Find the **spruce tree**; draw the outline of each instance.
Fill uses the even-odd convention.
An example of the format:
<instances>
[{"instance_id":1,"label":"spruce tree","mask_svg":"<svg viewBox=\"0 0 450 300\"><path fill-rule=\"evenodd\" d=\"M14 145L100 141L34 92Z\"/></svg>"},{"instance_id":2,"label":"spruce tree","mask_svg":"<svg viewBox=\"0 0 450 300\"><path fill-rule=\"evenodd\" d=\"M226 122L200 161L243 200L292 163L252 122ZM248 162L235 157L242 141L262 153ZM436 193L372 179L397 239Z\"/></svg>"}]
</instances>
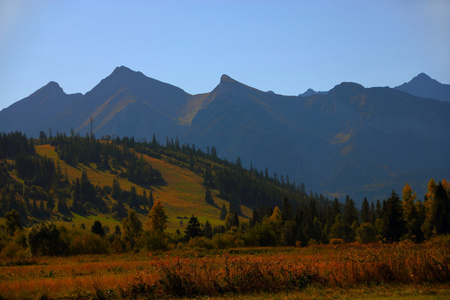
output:
<instances>
[{"instance_id":1,"label":"spruce tree","mask_svg":"<svg viewBox=\"0 0 450 300\"><path fill-rule=\"evenodd\" d=\"M150 210L151 210L154 204L154 200L152 191L150 191L150 193L148 201L148 206Z\"/></svg>"},{"instance_id":2,"label":"spruce tree","mask_svg":"<svg viewBox=\"0 0 450 300\"><path fill-rule=\"evenodd\" d=\"M131 187L130 194L128 199L128 203L130 207L136 210L140 209L139 208L139 205L138 198L135 186L134 185Z\"/></svg>"},{"instance_id":3,"label":"spruce tree","mask_svg":"<svg viewBox=\"0 0 450 300\"><path fill-rule=\"evenodd\" d=\"M206 187L205 197L205 201L207 204L214 205L214 200L211 193L209 186Z\"/></svg>"},{"instance_id":4,"label":"spruce tree","mask_svg":"<svg viewBox=\"0 0 450 300\"><path fill-rule=\"evenodd\" d=\"M401 236L405 233L405 229L401 202L399 196L392 190L391 196L387 199L386 204L385 216L386 232L386 239L391 242L395 242L399 241Z\"/></svg>"},{"instance_id":5,"label":"spruce tree","mask_svg":"<svg viewBox=\"0 0 450 300\"><path fill-rule=\"evenodd\" d=\"M105 231L101 223L101 222L96 220L92 226L91 228L91 232L92 232L103 237L105 235Z\"/></svg>"},{"instance_id":6,"label":"spruce tree","mask_svg":"<svg viewBox=\"0 0 450 300\"><path fill-rule=\"evenodd\" d=\"M202 236L202 231L200 223L198 219L198 218L193 215L192 215L188 223L187 227L185 231L185 236L186 240L188 240L195 237Z\"/></svg>"},{"instance_id":7,"label":"spruce tree","mask_svg":"<svg viewBox=\"0 0 450 300\"><path fill-rule=\"evenodd\" d=\"M224 221L226 217L228 214L227 208L226 208L225 204L223 204L221 210L220 216L220 220Z\"/></svg>"},{"instance_id":8,"label":"spruce tree","mask_svg":"<svg viewBox=\"0 0 450 300\"><path fill-rule=\"evenodd\" d=\"M204 226L203 231L203 236L204 236L209 239L211 239L212 238L214 234L213 235L213 230L211 225L208 220L207 220Z\"/></svg>"},{"instance_id":9,"label":"spruce tree","mask_svg":"<svg viewBox=\"0 0 450 300\"><path fill-rule=\"evenodd\" d=\"M361 223L366 223L370 221L370 207L368 202L366 198L365 197L362 204L361 215Z\"/></svg>"}]
</instances>

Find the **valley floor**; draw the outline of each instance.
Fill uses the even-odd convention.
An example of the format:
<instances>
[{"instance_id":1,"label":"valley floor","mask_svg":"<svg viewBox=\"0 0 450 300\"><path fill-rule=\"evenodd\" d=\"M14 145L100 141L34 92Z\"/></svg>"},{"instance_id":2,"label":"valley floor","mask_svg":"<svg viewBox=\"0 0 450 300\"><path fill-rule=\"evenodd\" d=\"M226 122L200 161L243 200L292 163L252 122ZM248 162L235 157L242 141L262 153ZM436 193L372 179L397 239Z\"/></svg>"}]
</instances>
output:
<instances>
[{"instance_id":1,"label":"valley floor","mask_svg":"<svg viewBox=\"0 0 450 300\"><path fill-rule=\"evenodd\" d=\"M141 253L117 255L99 255L64 257L42 257L0 261L0 299L127 299L131 298L146 299L303 299L374 299L388 297L396 299L445 299L450 297L450 246L448 242L438 242L418 245L409 243L364 245L314 246L303 248L242 248L222 250L187 249L156 253Z\"/></svg>"}]
</instances>

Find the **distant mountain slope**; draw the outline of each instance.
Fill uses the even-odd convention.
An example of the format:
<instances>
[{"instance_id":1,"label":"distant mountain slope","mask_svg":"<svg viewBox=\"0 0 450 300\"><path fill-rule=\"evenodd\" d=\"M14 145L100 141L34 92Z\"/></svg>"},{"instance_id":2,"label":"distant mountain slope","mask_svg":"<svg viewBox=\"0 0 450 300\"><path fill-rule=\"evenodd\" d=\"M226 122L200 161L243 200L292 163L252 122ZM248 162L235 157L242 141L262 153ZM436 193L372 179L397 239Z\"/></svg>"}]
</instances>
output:
<instances>
[{"instance_id":1,"label":"distant mountain slope","mask_svg":"<svg viewBox=\"0 0 450 300\"><path fill-rule=\"evenodd\" d=\"M30 136L38 136L41 130L48 132L49 128L55 128L55 123L64 118L63 114L74 104L79 102L82 98L82 94L67 95L56 82L49 82L49 83L26 98L0 111L0 130L7 132L16 130L25 132Z\"/></svg>"},{"instance_id":2,"label":"distant mountain slope","mask_svg":"<svg viewBox=\"0 0 450 300\"><path fill-rule=\"evenodd\" d=\"M445 158L450 151L450 121L448 117L450 105L439 101L427 100L388 88L366 88L354 83L343 83L330 90L327 95L316 95L309 97L290 97L261 92L224 76L218 86L209 96L209 106L198 113L185 138L204 147L208 142L218 147L220 155L233 159L238 155L246 163L258 168L268 167L272 170L290 174L295 181L305 183L313 189L341 197L350 194L360 199L365 196L373 198L388 196L392 189L400 190L407 180L412 184L423 185L429 177L450 175L450 164Z\"/></svg>"},{"instance_id":3,"label":"distant mountain slope","mask_svg":"<svg viewBox=\"0 0 450 300\"><path fill-rule=\"evenodd\" d=\"M421 73L410 81L399 86L395 87L395 89L409 93L416 96L427 98L431 98L450 102L450 84L443 84L423 73Z\"/></svg>"},{"instance_id":4,"label":"distant mountain slope","mask_svg":"<svg viewBox=\"0 0 450 300\"><path fill-rule=\"evenodd\" d=\"M33 94L0 112L0 131L20 130L31 136L37 136L42 129L69 133L71 129L82 134L89 132L92 117L95 136L116 135L150 139L154 133L161 142L167 137L178 137L183 142L188 142L204 149L208 146L215 146L220 156L232 160L240 156L245 166L253 165L257 169L268 167L270 173L276 172L283 179L303 183L310 189L316 190L330 196L344 197L347 193L359 203L365 196L372 200L387 197L393 189L399 192L407 181L416 189L425 189L426 182L432 177L439 180L450 175L450 117L450 103L431 99L449 87L421 74L408 83L396 88L366 88L356 83L341 83L326 93L310 91L297 97L280 95L255 89L223 75L217 87L210 93L191 95L179 88L156 80L124 67L119 67L86 94L66 95L56 83L50 83ZM423 98L412 94L427 90L423 86L429 87Z\"/></svg>"},{"instance_id":5,"label":"distant mountain slope","mask_svg":"<svg viewBox=\"0 0 450 300\"><path fill-rule=\"evenodd\" d=\"M314 90L310 88L308 90L303 93L298 95L299 96L303 97L307 97L320 94L327 94L327 92L317 91Z\"/></svg>"}]
</instances>

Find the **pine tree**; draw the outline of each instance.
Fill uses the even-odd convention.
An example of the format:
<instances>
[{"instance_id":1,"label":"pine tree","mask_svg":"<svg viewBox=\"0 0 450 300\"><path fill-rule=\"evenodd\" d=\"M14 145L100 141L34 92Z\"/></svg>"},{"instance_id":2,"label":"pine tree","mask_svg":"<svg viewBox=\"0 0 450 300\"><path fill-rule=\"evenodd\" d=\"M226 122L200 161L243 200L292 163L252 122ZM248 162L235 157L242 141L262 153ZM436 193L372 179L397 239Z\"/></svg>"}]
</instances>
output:
<instances>
[{"instance_id":1,"label":"pine tree","mask_svg":"<svg viewBox=\"0 0 450 300\"><path fill-rule=\"evenodd\" d=\"M391 196L387 199L386 204L385 222L386 226L386 240L393 242L399 241L401 236L405 233L401 201L398 195L392 190Z\"/></svg>"},{"instance_id":2,"label":"pine tree","mask_svg":"<svg viewBox=\"0 0 450 300\"><path fill-rule=\"evenodd\" d=\"M139 204L136 189L134 185L131 187L130 194L128 199L128 203L130 207L136 210L140 209L139 208Z\"/></svg>"},{"instance_id":3,"label":"pine tree","mask_svg":"<svg viewBox=\"0 0 450 300\"><path fill-rule=\"evenodd\" d=\"M207 204L214 205L214 200L211 193L209 186L206 187L205 197L205 201Z\"/></svg>"},{"instance_id":4,"label":"pine tree","mask_svg":"<svg viewBox=\"0 0 450 300\"><path fill-rule=\"evenodd\" d=\"M220 220L224 221L226 217L228 214L227 208L226 208L225 204L223 204L221 210L220 216Z\"/></svg>"},{"instance_id":5,"label":"pine tree","mask_svg":"<svg viewBox=\"0 0 450 300\"><path fill-rule=\"evenodd\" d=\"M283 222L289 221L294 219L293 210L292 206L289 201L287 197L284 197L283 201L282 212L282 218Z\"/></svg>"},{"instance_id":6,"label":"pine tree","mask_svg":"<svg viewBox=\"0 0 450 300\"><path fill-rule=\"evenodd\" d=\"M154 204L154 200L152 191L150 191L149 199L148 200L148 204L149 210L151 210Z\"/></svg>"},{"instance_id":7,"label":"pine tree","mask_svg":"<svg viewBox=\"0 0 450 300\"><path fill-rule=\"evenodd\" d=\"M212 238L214 234L213 235L213 230L211 225L208 220L207 220L204 226L203 231L203 236L204 236L209 239L211 239Z\"/></svg>"},{"instance_id":8,"label":"pine tree","mask_svg":"<svg viewBox=\"0 0 450 300\"><path fill-rule=\"evenodd\" d=\"M358 221L358 211L356 207L355 202L348 196L347 195L346 200L344 206L342 218L343 221L346 226L352 226L353 222Z\"/></svg>"},{"instance_id":9,"label":"pine tree","mask_svg":"<svg viewBox=\"0 0 450 300\"><path fill-rule=\"evenodd\" d=\"M368 202L366 198L365 197L362 204L361 215L361 223L365 223L369 222L370 218L370 207Z\"/></svg>"},{"instance_id":10,"label":"pine tree","mask_svg":"<svg viewBox=\"0 0 450 300\"><path fill-rule=\"evenodd\" d=\"M164 208L162 204L158 199L154 204L148 216L150 219L150 228L155 231L158 235L164 235L164 232L167 227L167 221L168 217L166 216Z\"/></svg>"},{"instance_id":11,"label":"pine tree","mask_svg":"<svg viewBox=\"0 0 450 300\"><path fill-rule=\"evenodd\" d=\"M134 210L130 210L127 217L122 220L122 225L124 233L124 240L127 245L128 249L132 249L134 248L142 233L143 232L143 228L142 224Z\"/></svg>"},{"instance_id":12,"label":"pine tree","mask_svg":"<svg viewBox=\"0 0 450 300\"><path fill-rule=\"evenodd\" d=\"M72 204L72 210L76 212L80 212L81 202L81 197L80 182L78 178L76 178L75 184L73 187L72 196L71 194Z\"/></svg>"},{"instance_id":13,"label":"pine tree","mask_svg":"<svg viewBox=\"0 0 450 300\"><path fill-rule=\"evenodd\" d=\"M55 203L53 197L50 195L48 195L47 204L46 203L47 209L49 212L53 211L53 210L55 207Z\"/></svg>"},{"instance_id":14,"label":"pine tree","mask_svg":"<svg viewBox=\"0 0 450 300\"><path fill-rule=\"evenodd\" d=\"M124 205L121 199L120 198L117 202L116 210L114 215L115 219L120 220L127 216L127 210Z\"/></svg>"},{"instance_id":15,"label":"pine tree","mask_svg":"<svg viewBox=\"0 0 450 300\"><path fill-rule=\"evenodd\" d=\"M239 228L240 223L238 214L235 212L234 214L233 212L231 223L233 227L235 227Z\"/></svg>"},{"instance_id":16,"label":"pine tree","mask_svg":"<svg viewBox=\"0 0 450 300\"><path fill-rule=\"evenodd\" d=\"M416 193L412 191L411 187L407 183L402 190L403 194L402 198L403 200L402 205L403 215L403 219L408 236L408 237L414 241L422 241L422 233L420 227L421 226L419 217L415 202L416 198Z\"/></svg>"},{"instance_id":17,"label":"pine tree","mask_svg":"<svg viewBox=\"0 0 450 300\"><path fill-rule=\"evenodd\" d=\"M427 203L427 213L425 221L422 228L427 239L433 235L445 234L450 233L450 201L449 196L441 181L439 184L432 185L429 192Z\"/></svg>"},{"instance_id":18,"label":"pine tree","mask_svg":"<svg viewBox=\"0 0 450 300\"><path fill-rule=\"evenodd\" d=\"M92 226L91 228L91 232L92 232L103 237L105 235L105 231L101 223L101 222L96 220Z\"/></svg>"},{"instance_id":19,"label":"pine tree","mask_svg":"<svg viewBox=\"0 0 450 300\"><path fill-rule=\"evenodd\" d=\"M120 198L122 191L119 181L115 178L114 177L113 181L111 193L111 197L116 200L118 200Z\"/></svg>"},{"instance_id":20,"label":"pine tree","mask_svg":"<svg viewBox=\"0 0 450 300\"><path fill-rule=\"evenodd\" d=\"M198 218L193 215L192 215L188 223L187 227L185 231L185 236L186 240L188 240L195 237L202 236L202 230Z\"/></svg>"}]
</instances>

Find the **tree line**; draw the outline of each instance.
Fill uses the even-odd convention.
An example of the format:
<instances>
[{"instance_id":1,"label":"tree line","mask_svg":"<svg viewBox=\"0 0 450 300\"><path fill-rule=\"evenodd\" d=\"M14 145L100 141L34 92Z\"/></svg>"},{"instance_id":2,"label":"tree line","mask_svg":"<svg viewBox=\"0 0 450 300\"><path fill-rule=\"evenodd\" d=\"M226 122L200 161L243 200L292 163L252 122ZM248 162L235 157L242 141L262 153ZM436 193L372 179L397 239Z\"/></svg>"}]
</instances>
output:
<instances>
[{"instance_id":1,"label":"tree line","mask_svg":"<svg viewBox=\"0 0 450 300\"><path fill-rule=\"evenodd\" d=\"M203 177L203 184L205 188L205 204L214 205L213 193L229 202L228 207L222 206L220 215L223 225L212 227L210 223L200 224L195 216L190 217L186 233L179 232L168 240L167 236L159 240L159 244L187 244L191 239L200 240L208 247L223 247L218 245L246 245L250 246L303 245L318 243L337 243L358 241L364 243L377 241L394 242L404 239L420 242L433 236L450 233L450 192L449 183L445 180L437 182L430 180L425 198L421 202L408 184L404 186L401 198L394 190L389 198L371 204L365 198L360 209L356 207L354 200L347 196L343 204L337 199L330 201L321 195L306 192L304 185L291 182L288 176L269 175L268 170L244 169L239 158L232 162L218 158L215 147L203 151L191 145L167 139L165 147L153 137L152 141L137 141L133 138L96 139L92 136L86 136L58 134L48 137L43 132L38 140L28 139L23 134L15 132L0 135L0 216L6 217L8 212L14 211L22 227L48 219L58 213L69 221L72 214L111 213L118 221L127 218L131 210L135 213L146 214L152 211L155 202L152 193L138 195L134 186L128 191L121 188L118 178L126 178L137 185L148 187L165 182L161 174L143 159L143 154L162 159L191 170ZM95 163L98 169L117 175L111 186L93 186L85 172L71 183L57 161L37 155L33 145L49 142L55 149L60 159L71 165ZM241 204L253 208L252 218L246 220L241 211Z\"/></svg>"}]
</instances>

